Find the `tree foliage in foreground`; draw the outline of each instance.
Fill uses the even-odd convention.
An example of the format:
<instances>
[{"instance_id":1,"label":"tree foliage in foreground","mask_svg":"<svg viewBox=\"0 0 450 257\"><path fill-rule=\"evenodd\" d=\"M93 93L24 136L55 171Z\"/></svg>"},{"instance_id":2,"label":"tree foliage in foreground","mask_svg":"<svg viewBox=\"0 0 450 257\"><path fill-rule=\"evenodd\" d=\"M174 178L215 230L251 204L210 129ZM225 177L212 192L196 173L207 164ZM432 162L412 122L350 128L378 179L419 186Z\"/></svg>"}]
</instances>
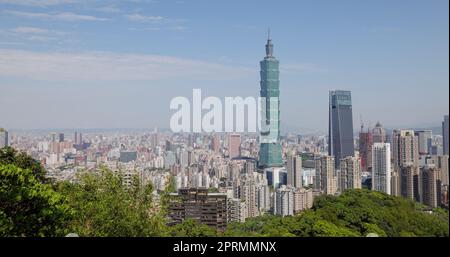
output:
<instances>
[{"instance_id":1,"label":"tree foliage in foreground","mask_svg":"<svg viewBox=\"0 0 450 257\"><path fill-rule=\"evenodd\" d=\"M153 200L152 196L153 188L150 184L144 187L136 176L133 180L133 183L131 187L124 186L123 176L119 172L114 172L105 168L101 168L98 172L85 173L81 175L79 183L73 184L68 182L64 182L58 185L58 190L67 197L69 204L74 210L76 214L74 218L68 225L71 231L83 236L107 236L111 237L159 236L164 235L165 231L164 219L153 206Z\"/></svg>"},{"instance_id":2,"label":"tree foliage in foreground","mask_svg":"<svg viewBox=\"0 0 450 257\"><path fill-rule=\"evenodd\" d=\"M11 164L6 165L0 164L0 236L29 236L33 237L40 236L59 236L64 235L68 222L71 220L73 213L68 205L65 197L59 193L54 191L51 185L44 184L37 178L35 173L29 169L23 169Z\"/></svg>"},{"instance_id":3,"label":"tree foliage in foreground","mask_svg":"<svg viewBox=\"0 0 450 257\"><path fill-rule=\"evenodd\" d=\"M218 235L217 231L214 229L206 225L202 224L201 224L195 220L191 219L187 219L182 222L182 223L174 225L175 226L168 227L168 236L177 237L214 237Z\"/></svg>"},{"instance_id":4,"label":"tree foliage in foreground","mask_svg":"<svg viewBox=\"0 0 450 257\"><path fill-rule=\"evenodd\" d=\"M32 171L36 179L42 182L49 182L45 175L46 175L46 171L42 165L38 161L34 160L31 156L24 152L15 150L14 148L8 146L0 149L0 164L13 164L18 167L22 169L28 169Z\"/></svg>"}]
</instances>

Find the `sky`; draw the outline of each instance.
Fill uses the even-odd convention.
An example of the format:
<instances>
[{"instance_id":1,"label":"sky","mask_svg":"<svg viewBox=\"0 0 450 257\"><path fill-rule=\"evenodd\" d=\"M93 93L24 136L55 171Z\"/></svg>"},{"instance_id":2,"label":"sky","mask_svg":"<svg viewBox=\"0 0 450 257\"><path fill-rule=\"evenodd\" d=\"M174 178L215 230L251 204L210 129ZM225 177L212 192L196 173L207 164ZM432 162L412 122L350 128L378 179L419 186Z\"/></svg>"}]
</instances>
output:
<instances>
[{"instance_id":1,"label":"sky","mask_svg":"<svg viewBox=\"0 0 450 257\"><path fill-rule=\"evenodd\" d=\"M276 58L280 61L281 122L283 127L297 130L326 132L328 124L328 92L335 89L352 90L354 128L359 128L362 119L366 127L379 121L387 127L438 126L449 108L449 0L338 0L295 0L291 1L239 0L120 0L101 1L91 0L0 0L0 126L9 129L54 128L139 128L168 127L172 113L169 107L171 99L177 96L192 98L192 88L201 88L203 97L248 96L259 96L259 62L265 55L265 46L269 26Z\"/></svg>"}]
</instances>

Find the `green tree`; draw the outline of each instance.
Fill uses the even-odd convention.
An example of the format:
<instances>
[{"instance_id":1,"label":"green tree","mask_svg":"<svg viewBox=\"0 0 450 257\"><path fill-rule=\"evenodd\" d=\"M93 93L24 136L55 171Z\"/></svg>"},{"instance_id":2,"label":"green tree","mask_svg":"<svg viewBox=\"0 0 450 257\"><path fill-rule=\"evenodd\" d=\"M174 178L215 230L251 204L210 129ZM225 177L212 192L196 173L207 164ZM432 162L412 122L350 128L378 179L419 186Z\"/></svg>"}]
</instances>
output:
<instances>
[{"instance_id":1,"label":"green tree","mask_svg":"<svg viewBox=\"0 0 450 257\"><path fill-rule=\"evenodd\" d=\"M316 198L312 209L304 211L297 215L284 217L268 215L248 219L243 223L230 223L223 234L227 236L295 236L305 237L312 236L342 237L347 236L365 236L370 233L375 233L381 236L434 236L449 237L448 211L440 208L434 209L432 214L423 211L425 207L403 198L388 195L380 192L356 189L358 190L348 190L338 196L323 195Z\"/></svg>"},{"instance_id":2,"label":"green tree","mask_svg":"<svg viewBox=\"0 0 450 257\"><path fill-rule=\"evenodd\" d=\"M44 176L46 175L46 171L40 163L24 152L15 150L15 149L9 146L8 147L0 148L0 164L13 164L18 167L24 169L30 169L33 173L36 178L37 179L42 182L48 182L48 179Z\"/></svg>"},{"instance_id":3,"label":"green tree","mask_svg":"<svg viewBox=\"0 0 450 257\"><path fill-rule=\"evenodd\" d=\"M212 237L217 236L217 232L215 229L211 228L207 225L201 224L195 220L191 219L187 219L182 222L182 223L169 227L169 236L178 237Z\"/></svg>"},{"instance_id":4,"label":"green tree","mask_svg":"<svg viewBox=\"0 0 450 257\"><path fill-rule=\"evenodd\" d=\"M58 184L58 190L68 197L70 206L75 210L76 214L73 220L68 225L71 231L77 233L81 236L108 236L113 237L126 236L130 237L137 236L158 236L163 235L165 231L164 218L159 214L158 210L153 203L153 188L151 184L144 186L137 177L133 177L133 182L131 187L124 186L123 176L121 172L114 172L104 167L95 172L85 172L80 175L79 179L79 183L73 184L66 182Z\"/></svg>"},{"instance_id":5,"label":"green tree","mask_svg":"<svg viewBox=\"0 0 450 257\"><path fill-rule=\"evenodd\" d=\"M29 169L23 169L11 164L5 165L0 163L0 236L29 236L33 237L40 236L61 236L65 234L65 229L67 222L69 222L73 214L64 196L54 191L50 185L44 184L36 177L34 172Z\"/></svg>"}]
</instances>

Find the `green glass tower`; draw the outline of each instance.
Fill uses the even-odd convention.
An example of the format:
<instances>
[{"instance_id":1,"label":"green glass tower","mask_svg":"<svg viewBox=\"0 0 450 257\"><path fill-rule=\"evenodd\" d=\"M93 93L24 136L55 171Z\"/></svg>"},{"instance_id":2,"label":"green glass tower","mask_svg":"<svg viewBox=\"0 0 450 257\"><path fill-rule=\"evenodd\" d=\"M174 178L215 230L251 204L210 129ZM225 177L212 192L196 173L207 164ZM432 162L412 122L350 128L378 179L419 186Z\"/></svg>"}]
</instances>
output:
<instances>
[{"instance_id":1,"label":"green glass tower","mask_svg":"<svg viewBox=\"0 0 450 257\"><path fill-rule=\"evenodd\" d=\"M260 84L260 95L262 99L265 99L265 103L262 104L262 114L261 119L262 127L260 137L259 166L263 168L272 167L279 167L283 165L281 155L280 132L280 125L279 78L279 62L273 55L273 45L269 35L266 46L266 55L260 63L260 75L261 79Z\"/></svg>"}]
</instances>

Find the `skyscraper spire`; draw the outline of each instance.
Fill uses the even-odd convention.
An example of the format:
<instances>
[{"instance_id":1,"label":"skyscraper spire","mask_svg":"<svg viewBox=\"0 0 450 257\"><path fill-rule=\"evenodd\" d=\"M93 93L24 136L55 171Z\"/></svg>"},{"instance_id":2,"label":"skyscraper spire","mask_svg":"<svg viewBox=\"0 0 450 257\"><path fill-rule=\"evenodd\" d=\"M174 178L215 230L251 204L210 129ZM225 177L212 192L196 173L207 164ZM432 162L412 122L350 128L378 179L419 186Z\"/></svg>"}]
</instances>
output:
<instances>
[{"instance_id":1,"label":"skyscraper spire","mask_svg":"<svg viewBox=\"0 0 450 257\"><path fill-rule=\"evenodd\" d=\"M266 47L266 57L273 57L273 45L271 41L270 34L270 28L268 28L268 37Z\"/></svg>"}]
</instances>

